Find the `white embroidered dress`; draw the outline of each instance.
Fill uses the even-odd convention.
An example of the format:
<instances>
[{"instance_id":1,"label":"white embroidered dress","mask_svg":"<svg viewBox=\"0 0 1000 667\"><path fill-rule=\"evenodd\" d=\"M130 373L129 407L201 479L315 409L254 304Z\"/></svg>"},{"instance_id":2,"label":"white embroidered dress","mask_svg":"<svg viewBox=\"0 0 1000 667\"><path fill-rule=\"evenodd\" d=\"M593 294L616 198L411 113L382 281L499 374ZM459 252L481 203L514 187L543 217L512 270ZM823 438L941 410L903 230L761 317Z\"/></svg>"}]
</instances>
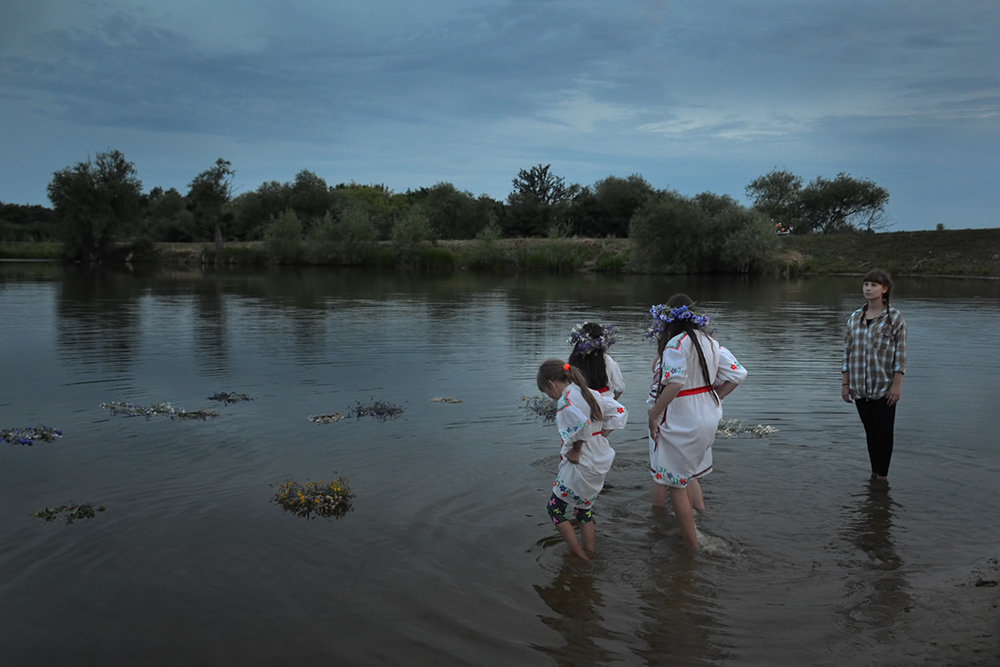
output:
<instances>
[{"instance_id":1,"label":"white embroidered dress","mask_svg":"<svg viewBox=\"0 0 1000 667\"><path fill-rule=\"evenodd\" d=\"M577 385L571 383L557 400L556 424L562 441L559 471L553 486L553 494L571 507L591 508L604 485L605 477L613 462L615 452L601 432L604 426L601 420L592 420L590 408ZM594 395L603 411L613 408L624 410L621 404L592 390L588 390ZM575 441L583 441L580 450L579 463L571 463L566 457Z\"/></svg>"},{"instance_id":2,"label":"white embroidered dress","mask_svg":"<svg viewBox=\"0 0 1000 667\"><path fill-rule=\"evenodd\" d=\"M605 352L605 364L609 387L612 397L616 393L620 394L624 392L625 388L625 380L619 365L616 360Z\"/></svg>"},{"instance_id":3,"label":"white embroidered dress","mask_svg":"<svg viewBox=\"0 0 1000 667\"><path fill-rule=\"evenodd\" d=\"M606 370L609 386L600 391L603 418L603 430L623 430L627 423L627 411L614 397L615 392L623 392L625 387L624 378L617 362L609 355L605 354Z\"/></svg>"},{"instance_id":4,"label":"white embroidered dress","mask_svg":"<svg viewBox=\"0 0 1000 667\"><path fill-rule=\"evenodd\" d=\"M706 388L725 381L741 384L747 373L731 352L705 333L697 330L696 335L705 357L709 378L703 378L697 352L691 339L686 333L679 334L668 341L660 360L656 363L655 376L647 403L654 403L661 387L675 382L682 385L679 394L670 403L662 416L657 437L649 439L650 464L651 474L655 483L684 488L690 479L710 473L713 465L712 448L723 412L722 407L715 402L714 391Z\"/></svg>"}]
</instances>

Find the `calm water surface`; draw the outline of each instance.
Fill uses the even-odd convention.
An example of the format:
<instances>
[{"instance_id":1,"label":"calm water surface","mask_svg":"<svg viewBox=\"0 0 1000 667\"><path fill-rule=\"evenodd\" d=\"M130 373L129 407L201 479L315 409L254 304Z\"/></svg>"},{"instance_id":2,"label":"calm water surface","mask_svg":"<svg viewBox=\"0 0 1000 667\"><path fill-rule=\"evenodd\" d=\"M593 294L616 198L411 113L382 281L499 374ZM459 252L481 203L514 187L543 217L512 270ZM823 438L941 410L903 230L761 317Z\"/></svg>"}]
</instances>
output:
<instances>
[{"instance_id":1,"label":"calm water surface","mask_svg":"<svg viewBox=\"0 0 1000 667\"><path fill-rule=\"evenodd\" d=\"M859 278L772 280L594 276L420 277L340 271L94 273L39 264L0 263L0 429L45 424L63 430L63 439L27 447L0 444L0 665L384 664L685 665L998 664L1000 630L998 396L992 365L1000 355L1000 285L991 281L899 279L894 300L910 326L909 366L897 415L896 446L888 492L870 489L863 432L853 407L839 400L842 323L860 303ZM725 401L726 418L778 428L769 438L720 438L715 445L716 470L704 483L708 510L698 519L705 547L696 555L684 552L672 515L651 513L643 415L653 347L643 339L645 310L679 290L692 294L712 317L718 336L749 369L748 382ZM543 509L559 456L555 429L523 409L522 397L538 395L533 376L542 358L568 355L567 331L585 318L616 324L623 335L613 351L625 373L632 424L611 438L617 457L597 509L599 558L588 566L570 562ZM270 502L282 479L325 480L346 476L356 493L354 509L341 519L302 520ZM113 416L98 406L107 400L215 409L221 416L205 422ZM341 412L375 398L404 407L400 419L311 423L310 415ZM107 511L70 525L42 523L30 515L47 505L101 503ZM249 394L251 402L219 405L206 397L223 391Z\"/></svg>"}]
</instances>

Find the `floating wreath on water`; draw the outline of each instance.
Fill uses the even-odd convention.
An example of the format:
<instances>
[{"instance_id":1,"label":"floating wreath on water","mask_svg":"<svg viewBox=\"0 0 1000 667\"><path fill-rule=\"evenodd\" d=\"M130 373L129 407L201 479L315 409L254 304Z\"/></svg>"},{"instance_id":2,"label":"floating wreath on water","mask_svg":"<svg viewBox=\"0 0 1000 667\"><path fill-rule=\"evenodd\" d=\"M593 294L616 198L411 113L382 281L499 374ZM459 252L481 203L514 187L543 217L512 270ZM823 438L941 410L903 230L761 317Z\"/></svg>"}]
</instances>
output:
<instances>
[{"instance_id":1,"label":"floating wreath on water","mask_svg":"<svg viewBox=\"0 0 1000 667\"><path fill-rule=\"evenodd\" d=\"M56 521L71 524L77 520L94 518L97 512L104 512L106 508L102 505L95 506L89 502L82 504L66 504L56 507L46 507L31 515L35 518L39 518L46 522Z\"/></svg>"},{"instance_id":2,"label":"floating wreath on water","mask_svg":"<svg viewBox=\"0 0 1000 667\"><path fill-rule=\"evenodd\" d=\"M449 397L435 397L430 399L430 402L435 402L451 404L455 404L462 403L462 399L455 398Z\"/></svg>"},{"instance_id":3,"label":"floating wreath on water","mask_svg":"<svg viewBox=\"0 0 1000 667\"><path fill-rule=\"evenodd\" d=\"M281 506L284 510L308 519L315 516L339 518L351 510L354 493L350 488L346 479L342 477L332 482L310 482L302 483L292 480L286 480L279 485L278 490L272 500Z\"/></svg>"},{"instance_id":4,"label":"floating wreath on water","mask_svg":"<svg viewBox=\"0 0 1000 667\"><path fill-rule=\"evenodd\" d=\"M158 403L147 406L139 406L132 403L115 401L101 403L100 407L109 411L112 415L135 416L142 416L148 419L155 415L165 415L172 419L192 419L205 420L219 416L218 412L202 409L191 411L173 407L168 403Z\"/></svg>"},{"instance_id":5,"label":"floating wreath on water","mask_svg":"<svg viewBox=\"0 0 1000 667\"><path fill-rule=\"evenodd\" d=\"M546 422L551 422L555 421L556 409L556 401L548 396L535 395L533 396L522 396L522 408L542 418Z\"/></svg>"},{"instance_id":6,"label":"floating wreath on water","mask_svg":"<svg viewBox=\"0 0 1000 667\"><path fill-rule=\"evenodd\" d=\"M222 402L227 405L231 403L249 401L254 400L246 394L240 393L221 392L208 397L206 397L210 400Z\"/></svg>"},{"instance_id":7,"label":"floating wreath on water","mask_svg":"<svg viewBox=\"0 0 1000 667\"><path fill-rule=\"evenodd\" d=\"M344 418L340 413L336 413L310 416L309 420L315 423L325 424L338 422Z\"/></svg>"},{"instance_id":8,"label":"floating wreath on water","mask_svg":"<svg viewBox=\"0 0 1000 667\"><path fill-rule=\"evenodd\" d=\"M730 438L745 434L759 438L763 438L777 432L779 430L772 426L759 424L744 426L740 420L732 419L725 419L719 422L717 433L720 437Z\"/></svg>"},{"instance_id":9,"label":"floating wreath on water","mask_svg":"<svg viewBox=\"0 0 1000 667\"><path fill-rule=\"evenodd\" d=\"M349 416L353 416L358 419L365 416L370 416L380 421L385 421L396 418L403 413L403 408L381 400L374 400L365 406L359 403L348 412Z\"/></svg>"},{"instance_id":10,"label":"floating wreath on water","mask_svg":"<svg viewBox=\"0 0 1000 667\"><path fill-rule=\"evenodd\" d=\"M62 431L46 426L40 425L33 427L4 429L0 431L0 439L7 443L20 445L31 446L37 441L50 442L63 436Z\"/></svg>"}]
</instances>

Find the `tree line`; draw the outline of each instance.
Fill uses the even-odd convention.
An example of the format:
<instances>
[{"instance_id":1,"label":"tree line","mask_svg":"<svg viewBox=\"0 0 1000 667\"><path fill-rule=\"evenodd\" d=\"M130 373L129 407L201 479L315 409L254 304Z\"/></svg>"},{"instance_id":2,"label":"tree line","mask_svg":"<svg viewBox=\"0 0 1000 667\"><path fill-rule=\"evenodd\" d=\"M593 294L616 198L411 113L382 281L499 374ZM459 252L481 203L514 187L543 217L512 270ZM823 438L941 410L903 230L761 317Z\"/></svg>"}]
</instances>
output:
<instances>
[{"instance_id":1,"label":"tree line","mask_svg":"<svg viewBox=\"0 0 1000 667\"><path fill-rule=\"evenodd\" d=\"M398 194L379 184L340 183L333 186L311 171L301 170L291 182L267 181L251 191L234 194L235 169L222 157L192 179L186 192L155 187L145 192L134 165L115 149L55 172L47 190L53 208L0 205L0 239L9 240L13 232L37 241L47 227L50 238L61 241L68 259L100 262L127 248L162 242L203 242L220 249L228 241L263 241L275 261L360 264L375 244L391 240L398 249L446 239L495 239L507 237L630 237L638 263L653 263L657 248L685 246L683 263L671 252L671 261L697 266L696 270L748 270L772 244L776 229L798 234L877 230L885 226L884 209L889 193L872 183L842 174L831 180L818 178L804 187L799 177L778 169L753 181L745 190L753 205L746 208L729 196L706 193L691 197L653 187L637 173L625 178L610 176L589 186L568 184L545 164L518 171L505 202L463 191L446 182ZM23 218L35 216L29 235Z\"/></svg>"}]
</instances>

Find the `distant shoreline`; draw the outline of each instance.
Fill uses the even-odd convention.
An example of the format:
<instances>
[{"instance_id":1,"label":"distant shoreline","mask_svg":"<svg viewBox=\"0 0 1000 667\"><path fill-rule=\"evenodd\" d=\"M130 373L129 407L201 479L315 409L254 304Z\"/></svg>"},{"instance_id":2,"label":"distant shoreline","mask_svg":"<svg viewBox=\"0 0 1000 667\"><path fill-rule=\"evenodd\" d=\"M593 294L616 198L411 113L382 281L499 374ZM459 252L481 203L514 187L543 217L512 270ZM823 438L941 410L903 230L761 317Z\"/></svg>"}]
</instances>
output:
<instances>
[{"instance_id":1,"label":"distant shoreline","mask_svg":"<svg viewBox=\"0 0 1000 667\"><path fill-rule=\"evenodd\" d=\"M876 265L896 276L967 278L1000 278L1000 228L978 229L815 235L789 235L778 238L777 251L764 275L859 275ZM488 248L493 270L550 270L618 273L633 273L628 264L631 241L626 238L515 238L490 241L470 240L442 240L425 247L434 264L422 268L434 270L483 269L475 263ZM212 243L158 243L154 245L156 262L171 266L269 264L263 242L231 242L224 245L223 256L216 258ZM0 243L0 261L60 261L61 249L58 243L46 242ZM546 256L558 248L559 263L546 264Z\"/></svg>"}]
</instances>

